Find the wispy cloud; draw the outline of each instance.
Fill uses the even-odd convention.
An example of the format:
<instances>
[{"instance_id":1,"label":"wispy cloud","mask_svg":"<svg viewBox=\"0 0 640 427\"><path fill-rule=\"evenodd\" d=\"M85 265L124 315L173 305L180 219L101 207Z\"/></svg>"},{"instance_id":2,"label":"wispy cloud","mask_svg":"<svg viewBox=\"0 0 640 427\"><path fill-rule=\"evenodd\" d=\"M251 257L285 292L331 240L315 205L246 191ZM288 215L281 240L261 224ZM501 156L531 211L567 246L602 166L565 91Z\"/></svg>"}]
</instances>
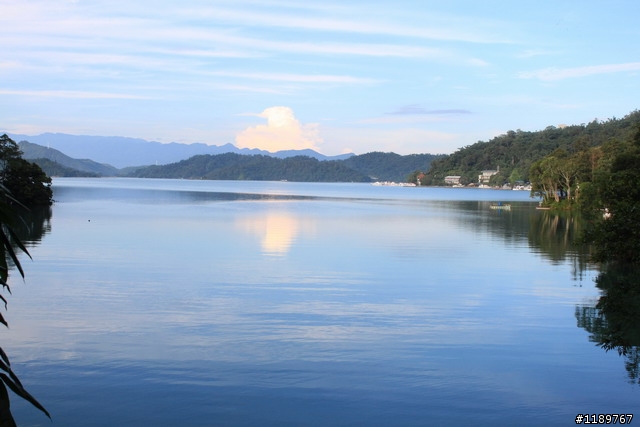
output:
<instances>
[{"instance_id":1,"label":"wispy cloud","mask_svg":"<svg viewBox=\"0 0 640 427\"><path fill-rule=\"evenodd\" d=\"M213 86L215 89L232 92L239 92L256 93L276 95L280 95L289 93L295 91L289 88L280 88L257 86L246 85L226 84L217 84Z\"/></svg>"},{"instance_id":2,"label":"wispy cloud","mask_svg":"<svg viewBox=\"0 0 640 427\"><path fill-rule=\"evenodd\" d=\"M429 110L425 108L418 104L411 104L402 106L395 110L386 114L395 115L458 115L471 114L471 111L463 109L443 109Z\"/></svg>"},{"instance_id":3,"label":"wispy cloud","mask_svg":"<svg viewBox=\"0 0 640 427\"><path fill-rule=\"evenodd\" d=\"M595 75L608 74L624 72L633 72L640 71L640 62L631 62L632 63L598 65L568 68L554 68L554 67L528 72L523 72L519 74L520 78L528 79L533 78L545 81L554 81L572 78L577 78Z\"/></svg>"},{"instance_id":4,"label":"wispy cloud","mask_svg":"<svg viewBox=\"0 0 640 427\"><path fill-rule=\"evenodd\" d=\"M558 54L557 52L547 51L549 50L535 49L528 49L516 54L516 58L523 59L528 59L538 57Z\"/></svg>"},{"instance_id":5,"label":"wispy cloud","mask_svg":"<svg viewBox=\"0 0 640 427\"><path fill-rule=\"evenodd\" d=\"M0 89L0 95L11 95L35 97L56 98L79 99L123 99L138 100L153 99L151 97L129 94L117 93L84 91L62 90L18 90Z\"/></svg>"},{"instance_id":6,"label":"wispy cloud","mask_svg":"<svg viewBox=\"0 0 640 427\"><path fill-rule=\"evenodd\" d=\"M501 37L484 30L469 30L477 25L477 20L474 26L471 21L460 25L453 25L454 21L460 21L460 17L449 16L445 19L441 17L428 16L429 21L447 22L447 25L435 25L431 23L419 26L415 26L399 23L385 22L375 19L368 19L362 10L354 11L350 9L342 11L353 16L357 13L358 19L346 19L339 16L301 16L289 13L276 14L267 12L256 12L252 10L244 10L224 8L209 8L205 9L193 9L185 12L192 16L213 18L224 22L239 23L249 22L254 26L286 28L311 31L335 32L415 38L442 41L454 41L472 43L514 43L511 39Z\"/></svg>"},{"instance_id":7,"label":"wispy cloud","mask_svg":"<svg viewBox=\"0 0 640 427\"><path fill-rule=\"evenodd\" d=\"M31 9L29 14L16 12L19 20L30 22L28 29L0 17L7 35L18 34L22 47L55 46L66 49L84 46L95 48L100 46L122 50L132 45L138 50L148 48L157 51L157 46L188 45L188 50L173 49L172 53L199 55L224 55L233 57L254 56L261 50L295 53L406 57L420 57L438 55L440 50L406 43L359 43L341 42L331 43L319 41L312 37L309 42L284 40L272 37L254 37L256 25L261 25L297 28L308 27L336 31L345 31L352 27L355 32L386 32L375 30L376 25L363 26L356 21L345 22L312 18L293 18L286 15L261 14L243 11L209 10L212 20L204 21L205 11L193 11L195 21L184 22L167 13L147 18L131 18L119 16L109 16L93 17L75 9L66 10L66 15L42 5L42 9ZM217 49L193 49L194 45L202 44L209 45L216 42ZM224 28L225 17L239 26L235 29ZM171 8L173 15L182 15L179 10ZM387 29L388 34L400 31ZM49 19L52 13L58 19Z\"/></svg>"},{"instance_id":8,"label":"wispy cloud","mask_svg":"<svg viewBox=\"0 0 640 427\"><path fill-rule=\"evenodd\" d=\"M251 48L279 52L303 54L344 55L353 55L377 57L402 57L413 58L442 57L446 54L440 49L400 44L353 43L294 42L274 40L266 40L254 38L236 38L233 40L229 39L229 42Z\"/></svg>"},{"instance_id":9,"label":"wispy cloud","mask_svg":"<svg viewBox=\"0 0 640 427\"><path fill-rule=\"evenodd\" d=\"M237 78L255 80L277 81L281 82L304 83L326 83L349 84L372 84L381 82L381 80L376 79L339 75L324 75L304 74L282 73L252 73L228 71L215 72L209 73L212 75Z\"/></svg>"}]
</instances>

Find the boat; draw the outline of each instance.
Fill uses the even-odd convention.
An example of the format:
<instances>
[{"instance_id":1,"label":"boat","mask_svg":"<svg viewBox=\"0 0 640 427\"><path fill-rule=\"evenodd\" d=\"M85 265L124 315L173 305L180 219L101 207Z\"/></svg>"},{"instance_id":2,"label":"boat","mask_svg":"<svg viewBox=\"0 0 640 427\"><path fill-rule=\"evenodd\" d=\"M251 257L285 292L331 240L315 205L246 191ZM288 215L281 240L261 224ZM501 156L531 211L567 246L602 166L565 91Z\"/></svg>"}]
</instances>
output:
<instances>
[{"instance_id":1,"label":"boat","mask_svg":"<svg viewBox=\"0 0 640 427\"><path fill-rule=\"evenodd\" d=\"M502 202L497 202L499 203L494 203L490 204L490 208L492 209L503 210L511 210L511 205L509 204L502 204Z\"/></svg>"},{"instance_id":2,"label":"boat","mask_svg":"<svg viewBox=\"0 0 640 427\"><path fill-rule=\"evenodd\" d=\"M416 187L415 183L400 182L384 181L385 182L376 181L371 184L371 185L378 186L390 186L409 187Z\"/></svg>"}]
</instances>

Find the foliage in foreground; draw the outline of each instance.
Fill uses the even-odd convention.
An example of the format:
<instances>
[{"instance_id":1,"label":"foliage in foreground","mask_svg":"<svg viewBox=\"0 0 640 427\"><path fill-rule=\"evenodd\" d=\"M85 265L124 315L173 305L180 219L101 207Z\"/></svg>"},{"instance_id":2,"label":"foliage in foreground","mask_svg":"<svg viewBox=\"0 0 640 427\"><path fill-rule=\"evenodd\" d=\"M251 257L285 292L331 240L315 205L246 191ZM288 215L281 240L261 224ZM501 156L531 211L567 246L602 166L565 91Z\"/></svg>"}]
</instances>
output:
<instances>
[{"instance_id":1,"label":"foliage in foreground","mask_svg":"<svg viewBox=\"0 0 640 427\"><path fill-rule=\"evenodd\" d=\"M19 216L16 210L20 204L9 192L6 187L0 184L0 285L10 293L10 288L8 282L10 262L14 265L24 279L24 272L15 250L14 246L30 257L27 250L13 230L14 226ZM10 410L10 401L7 388L33 405L51 418L48 412L32 395L28 393L11 367L9 358L0 346L0 426L12 426L16 425ZM0 323L9 326L5 318L0 312ZM7 308L7 299L0 294L0 299Z\"/></svg>"},{"instance_id":2,"label":"foliage in foreground","mask_svg":"<svg viewBox=\"0 0 640 427\"><path fill-rule=\"evenodd\" d=\"M8 283L9 271L12 264L24 279L24 272L15 250L20 251L30 257L29 253L14 231L18 221L22 220L19 211L38 206L50 206L52 202L51 180L38 166L23 159L18 145L6 135L1 135L0 140L0 284L3 289L10 293L10 288ZM0 426L16 426L10 408L10 401L7 388L33 405L51 418L49 413L32 395L28 393L11 367L9 358L0 346ZM0 311L0 322L8 328L8 323ZM1 294L0 299L7 309L7 299Z\"/></svg>"}]
</instances>

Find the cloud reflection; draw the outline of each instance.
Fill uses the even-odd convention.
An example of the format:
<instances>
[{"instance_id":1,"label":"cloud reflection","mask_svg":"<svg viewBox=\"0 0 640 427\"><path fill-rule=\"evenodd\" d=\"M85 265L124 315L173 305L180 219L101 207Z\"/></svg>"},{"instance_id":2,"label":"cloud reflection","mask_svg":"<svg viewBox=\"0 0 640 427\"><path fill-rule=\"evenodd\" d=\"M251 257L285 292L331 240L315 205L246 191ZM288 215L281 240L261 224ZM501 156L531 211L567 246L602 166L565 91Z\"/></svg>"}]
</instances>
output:
<instances>
[{"instance_id":1,"label":"cloud reflection","mask_svg":"<svg viewBox=\"0 0 640 427\"><path fill-rule=\"evenodd\" d=\"M261 240L261 248L264 255L283 256L287 254L297 239L300 232L304 230L312 232L314 228L312 223L308 222L302 223L299 218L289 213L280 211L267 212L264 216L254 217L244 217L238 221L238 225L247 232L258 236Z\"/></svg>"}]
</instances>

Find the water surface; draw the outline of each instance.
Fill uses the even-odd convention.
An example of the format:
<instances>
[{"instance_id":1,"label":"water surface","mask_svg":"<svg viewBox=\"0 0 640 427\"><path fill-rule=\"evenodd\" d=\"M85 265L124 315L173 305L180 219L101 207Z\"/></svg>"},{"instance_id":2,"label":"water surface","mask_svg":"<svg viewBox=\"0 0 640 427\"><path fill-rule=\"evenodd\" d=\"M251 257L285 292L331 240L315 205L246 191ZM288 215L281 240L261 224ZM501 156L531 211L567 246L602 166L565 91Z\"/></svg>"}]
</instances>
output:
<instances>
[{"instance_id":1,"label":"water surface","mask_svg":"<svg viewBox=\"0 0 640 427\"><path fill-rule=\"evenodd\" d=\"M467 189L380 187L363 184L117 179L55 179L52 216L40 241L29 245L33 261L25 260L26 280L22 284L14 274L8 317L12 329L3 332L3 345L27 389L45 405L59 426L376 425L570 425L578 413L631 413L638 407L639 389L630 379L621 356L596 346L576 318L576 309L594 306L601 293L594 285L596 272L570 242L572 223L537 210L526 192ZM14 413L21 425L52 425L44 416L14 397ZM511 211L488 209L491 202L511 202Z\"/></svg>"}]
</instances>

